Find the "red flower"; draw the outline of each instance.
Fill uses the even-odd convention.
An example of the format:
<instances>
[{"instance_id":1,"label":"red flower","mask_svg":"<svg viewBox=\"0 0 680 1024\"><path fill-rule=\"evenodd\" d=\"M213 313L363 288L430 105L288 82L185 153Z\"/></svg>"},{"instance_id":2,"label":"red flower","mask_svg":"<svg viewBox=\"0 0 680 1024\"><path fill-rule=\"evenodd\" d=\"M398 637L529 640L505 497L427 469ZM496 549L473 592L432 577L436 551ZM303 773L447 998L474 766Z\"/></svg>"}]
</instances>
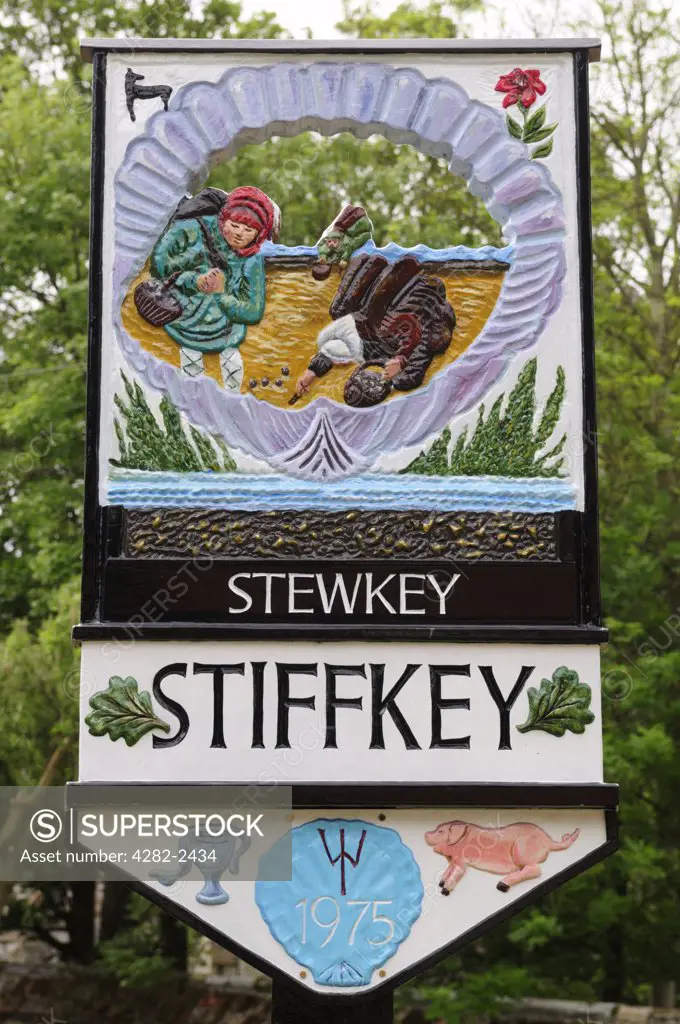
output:
<instances>
[{"instance_id":1,"label":"red flower","mask_svg":"<svg viewBox=\"0 0 680 1024\"><path fill-rule=\"evenodd\" d=\"M515 68L511 73L501 76L495 87L495 91L506 93L502 106L506 108L520 102L524 108L530 107L536 100L537 94L542 95L546 92L546 86L541 80L539 70L535 70Z\"/></svg>"}]
</instances>

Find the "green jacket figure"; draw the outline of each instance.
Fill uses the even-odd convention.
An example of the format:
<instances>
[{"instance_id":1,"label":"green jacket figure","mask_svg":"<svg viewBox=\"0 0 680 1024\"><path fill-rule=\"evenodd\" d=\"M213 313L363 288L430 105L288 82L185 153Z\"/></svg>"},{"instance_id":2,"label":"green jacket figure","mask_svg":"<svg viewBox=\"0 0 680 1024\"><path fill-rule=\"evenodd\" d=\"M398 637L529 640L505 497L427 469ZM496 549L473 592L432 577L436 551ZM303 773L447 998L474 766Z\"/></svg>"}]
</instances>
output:
<instances>
[{"instance_id":1,"label":"green jacket figure","mask_svg":"<svg viewBox=\"0 0 680 1024\"><path fill-rule=\"evenodd\" d=\"M347 205L317 243L318 260L312 268L313 276L318 280L323 280L329 276L332 265L339 265L344 268L348 263L355 251L371 239L373 235L373 225L362 206Z\"/></svg>"},{"instance_id":2,"label":"green jacket figure","mask_svg":"<svg viewBox=\"0 0 680 1024\"><path fill-rule=\"evenodd\" d=\"M266 291L264 258L260 252L261 244L276 231L278 210L267 196L256 188L242 187L232 191L217 214L174 220L157 243L151 255L151 275L164 281L176 274L171 287L182 309L181 315L165 325L164 330L180 346L181 368L194 377L203 371L202 354L233 352L243 343L249 325L258 323L264 315Z\"/></svg>"}]
</instances>

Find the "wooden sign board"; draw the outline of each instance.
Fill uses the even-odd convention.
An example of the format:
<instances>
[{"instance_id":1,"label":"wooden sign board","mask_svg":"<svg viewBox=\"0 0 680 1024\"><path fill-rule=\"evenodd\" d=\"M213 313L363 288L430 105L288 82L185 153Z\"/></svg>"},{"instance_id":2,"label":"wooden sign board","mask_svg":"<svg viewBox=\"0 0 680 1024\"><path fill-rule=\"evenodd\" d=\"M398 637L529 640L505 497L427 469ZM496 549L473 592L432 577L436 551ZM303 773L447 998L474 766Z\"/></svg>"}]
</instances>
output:
<instances>
[{"instance_id":1,"label":"wooden sign board","mask_svg":"<svg viewBox=\"0 0 680 1024\"><path fill-rule=\"evenodd\" d=\"M82 49L95 66L87 493L82 621L74 635L83 643L81 781L293 784L293 876L289 882L233 882L230 902L207 905L191 882L178 891L147 885L149 895L274 975L339 999L393 986L609 852L615 843L614 792L602 782L599 645L605 638L599 611L588 147L587 66L600 53L596 41L362 41L355 43L165 40L91 40ZM373 135L443 161L502 229L503 245L469 249L452 221L443 242L382 237L365 196L351 196L313 245L297 236L274 167L222 189L208 181L211 169L248 147L311 131L327 137L350 131L370 155Z\"/></svg>"}]
</instances>

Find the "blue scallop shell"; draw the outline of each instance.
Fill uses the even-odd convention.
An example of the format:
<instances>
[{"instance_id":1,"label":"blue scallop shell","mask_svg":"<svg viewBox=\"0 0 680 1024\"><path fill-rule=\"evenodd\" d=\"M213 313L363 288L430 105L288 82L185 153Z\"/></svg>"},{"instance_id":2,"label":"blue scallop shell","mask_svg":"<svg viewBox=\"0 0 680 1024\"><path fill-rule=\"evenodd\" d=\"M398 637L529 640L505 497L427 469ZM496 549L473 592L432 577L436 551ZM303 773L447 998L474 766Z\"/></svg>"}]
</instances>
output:
<instances>
[{"instance_id":1,"label":"blue scallop shell","mask_svg":"<svg viewBox=\"0 0 680 1024\"><path fill-rule=\"evenodd\" d=\"M260 860L260 877L272 877L274 864L280 863L292 838L292 877L290 881L256 881L255 898L261 913L273 936L293 959L310 970L316 983L336 987L360 987L368 984L374 971L389 960L408 936L412 926L421 914L424 892L419 868L411 852L395 830L360 820L320 818L293 829L275 844Z\"/></svg>"}]
</instances>

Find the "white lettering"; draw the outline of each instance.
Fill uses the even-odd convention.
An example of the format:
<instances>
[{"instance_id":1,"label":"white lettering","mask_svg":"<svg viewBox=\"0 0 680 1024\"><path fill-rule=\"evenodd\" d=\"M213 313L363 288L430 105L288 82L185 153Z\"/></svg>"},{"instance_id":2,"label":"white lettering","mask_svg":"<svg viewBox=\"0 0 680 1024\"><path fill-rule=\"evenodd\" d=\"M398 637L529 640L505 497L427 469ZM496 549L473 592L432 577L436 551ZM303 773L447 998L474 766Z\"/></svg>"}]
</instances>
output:
<instances>
[{"instance_id":1,"label":"white lettering","mask_svg":"<svg viewBox=\"0 0 680 1024\"><path fill-rule=\"evenodd\" d=\"M166 836L170 837L170 817L166 814L160 813L156 815L156 828L158 836L162 832L164 832Z\"/></svg>"},{"instance_id":2,"label":"white lettering","mask_svg":"<svg viewBox=\"0 0 680 1024\"><path fill-rule=\"evenodd\" d=\"M224 820L219 814L212 814L206 817L205 830L210 835L214 837L221 836L224 831ZM227 830L231 832L230 827L230 823L233 817L240 817L238 814L228 819L227 824ZM218 830L214 830L211 826L211 822L217 821ZM239 833L230 833L234 835Z\"/></svg>"},{"instance_id":3,"label":"white lettering","mask_svg":"<svg viewBox=\"0 0 680 1024\"><path fill-rule=\"evenodd\" d=\"M271 614L271 600L272 584L271 582L273 578L286 579L286 574L282 573L256 573L252 574L252 579L261 578L265 578L265 614Z\"/></svg>"},{"instance_id":4,"label":"white lettering","mask_svg":"<svg viewBox=\"0 0 680 1024\"><path fill-rule=\"evenodd\" d=\"M440 606L439 615L446 615L446 598L462 574L454 574L445 590L442 590L436 578L433 574L427 574L427 578L439 597Z\"/></svg>"},{"instance_id":5,"label":"white lettering","mask_svg":"<svg viewBox=\"0 0 680 1024\"><path fill-rule=\"evenodd\" d=\"M251 815L247 814L247 823L246 827L248 837L254 832L256 832L260 837L264 838L263 834L258 825L264 814L260 814L253 820L251 819Z\"/></svg>"},{"instance_id":6,"label":"white lettering","mask_svg":"<svg viewBox=\"0 0 680 1024\"><path fill-rule=\"evenodd\" d=\"M424 582L427 577L423 574L412 574L402 573L400 576L400 604L399 608L400 614L425 614L425 608L408 608L406 599L410 596L424 596ZM420 589L409 589L407 585L407 580L419 580L423 581Z\"/></svg>"},{"instance_id":7,"label":"white lettering","mask_svg":"<svg viewBox=\"0 0 680 1024\"><path fill-rule=\"evenodd\" d=\"M179 814L174 816L172 821L173 827L173 835L177 837L185 837L190 833L186 821L186 814Z\"/></svg>"},{"instance_id":8,"label":"white lettering","mask_svg":"<svg viewBox=\"0 0 680 1024\"><path fill-rule=\"evenodd\" d=\"M332 607L339 591L345 613L349 614L353 612L358 593L361 580L361 575L357 574L355 581L353 594L350 601L344 577L342 573L336 573L335 580L329 598L324 579L320 572L316 576L322 604L325 613L328 614L332 611Z\"/></svg>"},{"instance_id":9,"label":"white lettering","mask_svg":"<svg viewBox=\"0 0 680 1024\"><path fill-rule=\"evenodd\" d=\"M243 599L244 603L243 607L239 607L229 606L229 613L240 614L248 611L252 606L253 602L249 594L236 584L236 581L242 578L247 579L251 578L251 573L239 573L229 578L228 585L229 589L235 596Z\"/></svg>"},{"instance_id":10,"label":"white lettering","mask_svg":"<svg viewBox=\"0 0 680 1024\"><path fill-rule=\"evenodd\" d=\"M84 814L80 820L81 832L82 836L87 837L91 837L97 835L97 827L96 816L93 814Z\"/></svg>"},{"instance_id":11,"label":"white lettering","mask_svg":"<svg viewBox=\"0 0 680 1024\"><path fill-rule=\"evenodd\" d=\"M384 587L395 577L395 574L389 574L382 583L374 588L372 582L373 574L369 572L365 574L366 576L366 614L373 614L373 601L375 597L379 598L387 610L392 614L397 614L396 609L392 607L381 592Z\"/></svg>"},{"instance_id":12,"label":"white lettering","mask_svg":"<svg viewBox=\"0 0 680 1024\"><path fill-rule=\"evenodd\" d=\"M138 829L137 833L140 837L142 836L146 837L155 835L152 825L152 814L140 814L137 819L138 823Z\"/></svg>"},{"instance_id":13,"label":"white lettering","mask_svg":"<svg viewBox=\"0 0 680 1024\"><path fill-rule=\"evenodd\" d=\"M124 836L129 831L133 831L136 826L136 816L133 814L123 813L120 817L120 830L119 835Z\"/></svg>"},{"instance_id":14,"label":"white lettering","mask_svg":"<svg viewBox=\"0 0 680 1024\"><path fill-rule=\"evenodd\" d=\"M296 597L306 594L313 594L314 590L310 588L296 588L296 581L304 579L314 579L314 574L302 573L291 573L289 576L289 588L288 609L289 613L296 614L313 614L313 608L302 608L296 607Z\"/></svg>"}]
</instances>

